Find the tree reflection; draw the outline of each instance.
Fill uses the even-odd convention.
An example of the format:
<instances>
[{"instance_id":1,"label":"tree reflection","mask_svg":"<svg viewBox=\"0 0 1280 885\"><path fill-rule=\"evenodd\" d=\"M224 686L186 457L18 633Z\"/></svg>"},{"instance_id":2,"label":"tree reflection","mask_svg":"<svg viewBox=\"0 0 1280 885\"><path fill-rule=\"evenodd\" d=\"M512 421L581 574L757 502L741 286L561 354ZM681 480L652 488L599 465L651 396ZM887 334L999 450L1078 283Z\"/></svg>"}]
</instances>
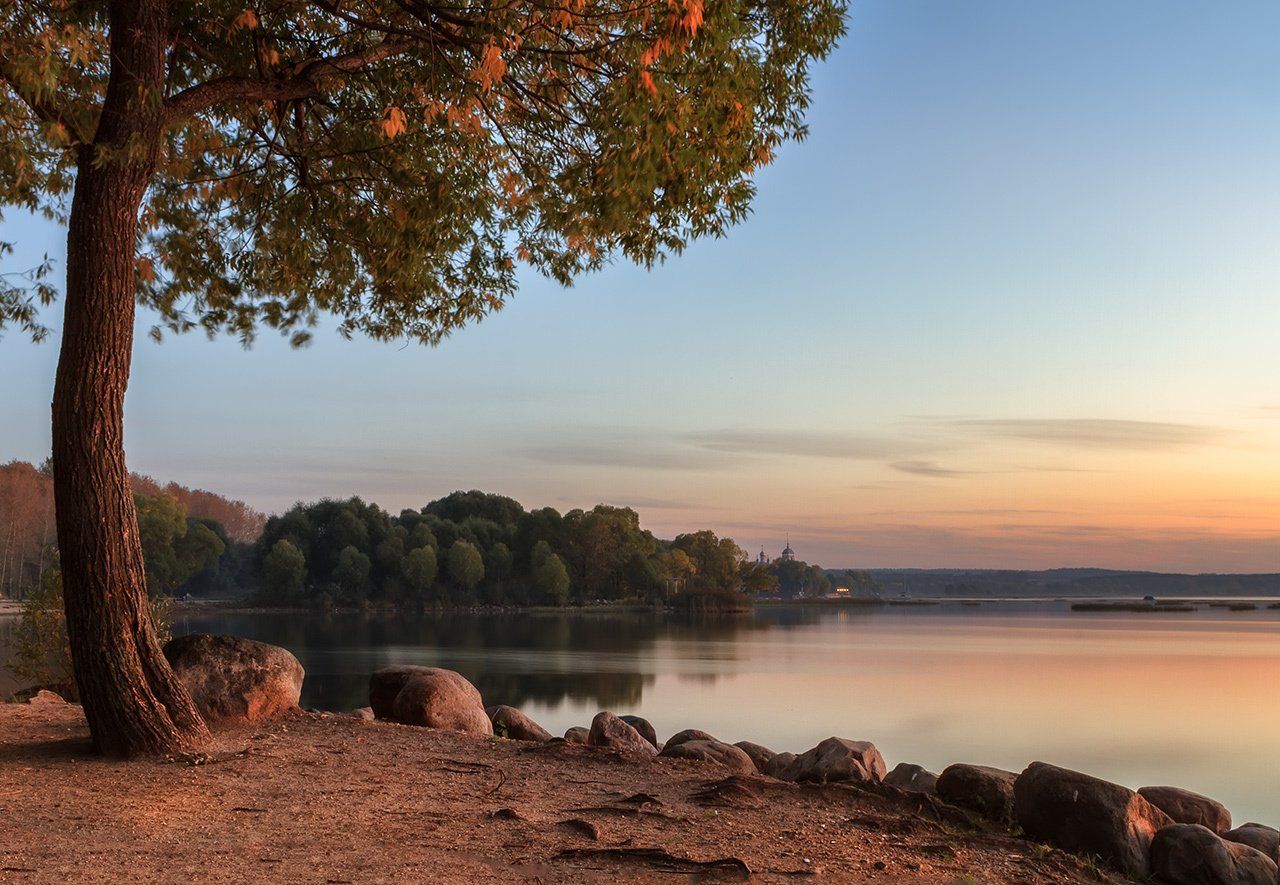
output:
<instances>
[{"instance_id":1,"label":"tree reflection","mask_svg":"<svg viewBox=\"0 0 1280 885\"><path fill-rule=\"evenodd\" d=\"M696 658L713 668L699 672L699 679L716 680L715 662L733 661L737 653L734 639L741 631L767 629L775 618L758 619L750 614L694 617L643 611L589 612L550 612L333 615L268 613L185 616L174 622L175 635L193 632L223 633L256 639L288 648L299 658L307 672L301 701L305 707L340 711L368 704L368 674L385 665L410 663L446 667L462 673L476 685L488 704L503 703L519 707L533 702L554 708L567 702L603 708L627 708L639 705L645 689L654 682L659 655Z\"/></svg>"}]
</instances>

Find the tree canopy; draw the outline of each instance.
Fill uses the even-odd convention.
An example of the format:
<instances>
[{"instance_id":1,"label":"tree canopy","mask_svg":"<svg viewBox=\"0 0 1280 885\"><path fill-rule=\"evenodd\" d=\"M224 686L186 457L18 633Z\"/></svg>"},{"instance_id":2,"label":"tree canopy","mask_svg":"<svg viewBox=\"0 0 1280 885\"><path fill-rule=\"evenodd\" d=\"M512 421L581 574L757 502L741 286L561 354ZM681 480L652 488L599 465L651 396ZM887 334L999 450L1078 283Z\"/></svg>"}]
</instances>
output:
<instances>
[{"instance_id":1,"label":"tree canopy","mask_svg":"<svg viewBox=\"0 0 1280 885\"><path fill-rule=\"evenodd\" d=\"M111 65L111 18L105 5L31 1L6 5L0 30L0 203L66 220L78 166L156 156L150 186L142 201L137 293L170 330L228 331L248 340L262 324L303 340L322 312L335 314L342 332L435 342L451 330L501 307L514 290L518 261L564 282L616 255L649 265L696 237L721 234L748 212L753 175L787 140L803 138L810 64L828 53L843 30L844 0L530 0L516 3L460 5L412 0L280 0L158 4L168 44L163 70L150 83L137 71L140 124L108 133L102 123ZM56 297L46 264L0 279L0 319L39 337L46 333L37 306Z\"/></svg>"}]
</instances>

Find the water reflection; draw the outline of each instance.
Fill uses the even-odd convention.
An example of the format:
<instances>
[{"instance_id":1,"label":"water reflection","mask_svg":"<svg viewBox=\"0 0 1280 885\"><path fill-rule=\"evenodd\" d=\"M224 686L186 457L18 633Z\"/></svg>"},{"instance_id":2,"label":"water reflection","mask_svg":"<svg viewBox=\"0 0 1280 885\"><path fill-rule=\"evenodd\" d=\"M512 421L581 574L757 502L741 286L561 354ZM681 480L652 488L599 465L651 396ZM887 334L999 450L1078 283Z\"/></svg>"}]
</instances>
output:
<instances>
[{"instance_id":1,"label":"water reflection","mask_svg":"<svg viewBox=\"0 0 1280 885\"><path fill-rule=\"evenodd\" d=\"M532 704L555 708L567 703L594 708L633 708L641 703L646 687L652 685L660 668L653 655L660 642L678 650L672 658L709 664L697 667L699 678L714 681L725 663L734 660L741 647L735 640L740 631L766 629L770 623L743 615L690 619L649 612L581 613L447 614L420 616L384 615L232 615L183 617L174 624L175 633L212 632L245 636L288 647L300 658L307 672L302 703L307 706L335 711L366 705L368 677L373 670L395 663L416 663L453 668L475 683L488 703L504 703L523 708Z\"/></svg>"},{"instance_id":2,"label":"water reflection","mask_svg":"<svg viewBox=\"0 0 1280 885\"><path fill-rule=\"evenodd\" d=\"M728 740L752 739L780 750L802 750L832 734L875 741L891 764L906 760L938 770L953 761L966 761L1018 770L1036 758L1083 770L1133 787L1166 782L1216 796L1239 818L1280 824L1280 767L1274 764L1280 721L1275 695L1280 682L1280 610L1232 612L1217 607L1172 614L1072 613L1067 603L1047 601L881 608L763 607L750 615L695 620L657 613L583 612L410 617L368 616L229 615L182 618L174 629L242 635L289 647L307 667L303 704L336 711L365 705L369 673L391 663L420 663L453 667L475 682L488 702L518 705L552 732L587 723L602 707L647 716L663 737L686 727L702 727ZM0 619L0 655L7 625Z\"/></svg>"}]
</instances>

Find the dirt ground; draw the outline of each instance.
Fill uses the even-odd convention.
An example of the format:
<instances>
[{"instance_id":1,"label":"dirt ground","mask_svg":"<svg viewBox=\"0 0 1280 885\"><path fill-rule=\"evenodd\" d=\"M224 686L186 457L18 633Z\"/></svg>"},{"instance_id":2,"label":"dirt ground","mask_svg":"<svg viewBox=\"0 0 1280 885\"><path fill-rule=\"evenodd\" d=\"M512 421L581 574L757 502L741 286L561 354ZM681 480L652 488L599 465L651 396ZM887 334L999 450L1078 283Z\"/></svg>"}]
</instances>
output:
<instances>
[{"instance_id":1,"label":"dirt ground","mask_svg":"<svg viewBox=\"0 0 1280 885\"><path fill-rule=\"evenodd\" d=\"M841 786L803 787L763 778L728 778L716 765L680 760L634 758L580 746L479 739L426 729L322 714L303 714L256 732L228 735L205 758L120 763L91 756L79 706L0 704L0 882L599 882L760 881L1056 883L1110 881L1072 856L970 823L957 812L900 795L882 795Z\"/></svg>"}]
</instances>

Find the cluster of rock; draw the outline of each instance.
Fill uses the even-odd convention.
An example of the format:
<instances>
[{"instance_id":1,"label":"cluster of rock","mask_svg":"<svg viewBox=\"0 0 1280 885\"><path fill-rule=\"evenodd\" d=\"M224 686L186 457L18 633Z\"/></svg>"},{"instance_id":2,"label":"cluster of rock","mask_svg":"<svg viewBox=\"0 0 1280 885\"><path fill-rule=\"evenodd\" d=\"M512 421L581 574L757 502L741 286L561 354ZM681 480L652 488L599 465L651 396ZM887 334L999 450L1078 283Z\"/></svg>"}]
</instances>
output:
<instances>
[{"instance_id":1,"label":"cluster of rock","mask_svg":"<svg viewBox=\"0 0 1280 885\"><path fill-rule=\"evenodd\" d=\"M780 753L750 742L728 743L698 729L686 729L660 743L652 724L640 717L600 711L588 727L573 727L558 739L516 708L503 705L485 707L480 692L459 673L435 667L404 665L383 668L370 676L369 706L353 715L468 734L538 742L557 741L616 751L627 756L694 760L719 765L733 773L763 775L790 782L859 784L876 789L928 794L1060 848L1098 858L1127 874L1177 885L1279 885L1280 831L1254 822L1233 828L1229 810L1212 799L1173 786L1142 787L1139 791L1046 763L1036 761L1020 773L972 764L953 764L937 774L904 762L890 771L873 743L830 737L802 754ZM275 646L229 637L195 635L173 640L164 651L210 726L240 725L268 719L297 708L304 672L292 654Z\"/></svg>"}]
</instances>

